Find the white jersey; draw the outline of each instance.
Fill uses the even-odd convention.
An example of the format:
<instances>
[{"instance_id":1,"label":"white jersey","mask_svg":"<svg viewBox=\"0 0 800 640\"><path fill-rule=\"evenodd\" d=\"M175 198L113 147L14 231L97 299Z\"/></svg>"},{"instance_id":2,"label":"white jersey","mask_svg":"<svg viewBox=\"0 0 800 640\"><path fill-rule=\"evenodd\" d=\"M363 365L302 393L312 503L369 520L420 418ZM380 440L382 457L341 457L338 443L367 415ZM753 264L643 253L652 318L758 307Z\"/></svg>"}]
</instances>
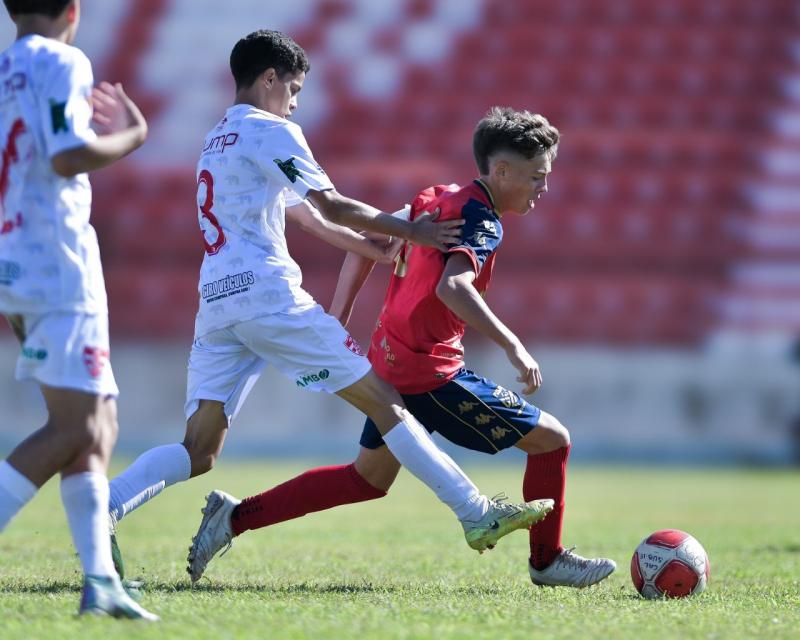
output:
<instances>
[{"instance_id":1,"label":"white jersey","mask_svg":"<svg viewBox=\"0 0 800 640\"><path fill-rule=\"evenodd\" d=\"M0 55L0 190L0 313L35 314L57 311L74 311L92 314L108 312L96 233L90 225L91 189L86 173L64 179L53 171L50 158L62 151L84 145L97 137L90 127L92 110L89 100L93 83L91 63L79 49L38 35L30 35L16 41Z\"/></svg>"},{"instance_id":2,"label":"white jersey","mask_svg":"<svg viewBox=\"0 0 800 640\"><path fill-rule=\"evenodd\" d=\"M267 314L305 310L314 304L312 297L302 289L301 270L288 252L285 236L285 207L301 202L310 190L322 191L334 188L332 182L314 159L299 126L284 119L249 105L239 104L228 109L225 116L206 137L197 170L198 190L197 194L198 214L206 251L201 268L199 289L200 299L195 329L195 337Z\"/></svg>"}]
</instances>

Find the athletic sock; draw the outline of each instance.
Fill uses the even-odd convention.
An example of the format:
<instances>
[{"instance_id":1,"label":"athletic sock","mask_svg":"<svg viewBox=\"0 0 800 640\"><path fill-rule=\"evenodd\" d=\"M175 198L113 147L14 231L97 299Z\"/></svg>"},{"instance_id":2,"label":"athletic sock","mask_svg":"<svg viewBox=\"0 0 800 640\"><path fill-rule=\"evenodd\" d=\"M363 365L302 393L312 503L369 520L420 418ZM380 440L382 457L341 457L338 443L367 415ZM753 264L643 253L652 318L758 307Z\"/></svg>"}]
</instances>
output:
<instances>
[{"instance_id":1,"label":"athletic sock","mask_svg":"<svg viewBox=\"0 0 800 640\"><path fill-rule=\"evenodd\" d=\"M5 460L0 463L0 532L2 532L15 515L31 500L38 490L38 487Z\"/></svg>"},{"instance_id":2,"label":"athletic sock","mask_svg":"<svg viewBox=\"0 0 800 640\"><path fill-rule=\"evenodd\" d=\"M530 530L530 559L534 569L541 570L549 566L562 551L561 538L565 501L566 467L571 445L547 453L529 456L523 481L523 496L526 501L543 498L550 498L554 500L554 508L543 520L533 525Z\"/></svg>"},{"instance_id":3,"label":"athletic sock","mask_svg":"<svg viewBox=\"0 0 800 640\"><path fill-rule=\"evenodd\" d=\"M103 474L95 472L81 472L63 478L61 482L61 495L75 547L77 551L85 574L90 575L108 577L116 576L111 554L108 512L109 488L107 479Z\"/></svg>"},{"instance_id":4,"label":"athletic sock","mask_svg":"<svg viewBox=\"0 0 800 640\"><path fill-rule=\"evenodd\" d=\"M191 472L191 460L185 447L179 443L152 448L141 455L127 468L110 482L110 498L109 511L117 523L126 515L144 504L169 486L189 479Z\"/></svg>"},{"instance_id":5,"label":"athletic sock","mask_svg":"<svg viewBox=\"0 0 800 640\"><path fill-rule=\"evenodd\" d=\"M245 499L232 511L231 522L234 535L239 535L245 531L264 527L341 505L355 503L384 497L386 492L373 487L356 471L354 463L347 465L323 467L312 469L263 493Z\"/></svg>"},{"instance_id":6,"label":"athletic sock","mask_svg":"<svg viewBox=\"0 0 800 640\"><path fill-rule=\"evenodd\" d=\"M489 504L487 499L449 456L438 448L428 433L410 414L406 413L407 418L392 428L383 438L391 452L404 467L436 493L437 497L451 508L460 521L478 521L488 512Z\"/></svg>"}]
</instances>

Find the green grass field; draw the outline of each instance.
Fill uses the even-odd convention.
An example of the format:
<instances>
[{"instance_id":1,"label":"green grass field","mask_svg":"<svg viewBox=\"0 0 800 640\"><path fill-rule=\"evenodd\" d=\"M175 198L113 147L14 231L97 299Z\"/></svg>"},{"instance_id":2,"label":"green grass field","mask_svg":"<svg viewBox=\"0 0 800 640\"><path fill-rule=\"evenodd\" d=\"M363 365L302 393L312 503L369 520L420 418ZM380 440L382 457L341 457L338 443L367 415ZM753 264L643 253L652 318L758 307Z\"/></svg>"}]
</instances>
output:
<instances>
[{"instance_id":1,"label":"green grass field","mask_svg":"<svg viewBox=\"0 0 800 640\"><path fill-rule=\"evenodd\" d=\"M55 481L50 483L0 537L0 638L224 638L498 638L720 638L800 638L800 474L789 472L575 468L569 481L565 541L586 555L607 555L617 560L619 570L601 585L582 591L533 588L526 571L527 536L518 532L503 540L494 551L480 556L466 546L456 521L423 486L404 473L387 499L341 508L242 536L227 555L212 562L201 585L192 591L184 567L188 543L198 524L204 493L217 486L240 496L268 487L306 468L303 463L243 462L228 459L209 475L171 489L123 522L119 532L129 575L142 577L148 585L142 603L163 617L158 625L74 617L79 598L80 568L71 548ZM650 531L668 526L688 530L704 544L712 561L710 589L699 597L676 601L645 601L638 597L630 582L628 563L635 545ZM521 470L511 460L508 467L466 467L486 493L504 490L520 499Z\"/></svg>"}]
</instances>

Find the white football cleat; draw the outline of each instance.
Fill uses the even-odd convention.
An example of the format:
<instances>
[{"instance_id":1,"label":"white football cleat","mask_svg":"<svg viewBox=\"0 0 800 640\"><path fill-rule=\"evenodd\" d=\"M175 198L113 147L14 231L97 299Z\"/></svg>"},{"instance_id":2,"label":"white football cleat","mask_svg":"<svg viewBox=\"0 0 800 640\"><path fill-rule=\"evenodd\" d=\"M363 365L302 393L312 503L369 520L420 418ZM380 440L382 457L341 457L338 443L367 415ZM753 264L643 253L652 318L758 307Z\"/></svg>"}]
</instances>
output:
<instances>
[{"instance_id":1,"label":"white football cleat","mask_svg":"<svg viewBox=\"0 0 800 640\"><path fill-rule=\"evenodd\" d=\"M206 506L201 510L204 515L196 535L192 539L192 544L189 550L187 571L193 583L197 582L202 576L209 561L224 547L223 555L232 545L233 533L231 523L231 515L233 510L241 501L226 493L215 489L206 498Z\"/></svg>"},{"instance_id":2,"label":"white football cleat","mask_svg":"<svg viewBox=\"0 0 800 640\"><path fill-rule=\"evenodd\" d=\"M588 559L572 552L574 547L562 551L549 566L541 570L536 570L529 561L529 571L532 582L536 585L543 586L565 586L583 588L596 584L610 575L616 568L616 563L612 560L604 558Z\"/></svg>"}]
</instances>

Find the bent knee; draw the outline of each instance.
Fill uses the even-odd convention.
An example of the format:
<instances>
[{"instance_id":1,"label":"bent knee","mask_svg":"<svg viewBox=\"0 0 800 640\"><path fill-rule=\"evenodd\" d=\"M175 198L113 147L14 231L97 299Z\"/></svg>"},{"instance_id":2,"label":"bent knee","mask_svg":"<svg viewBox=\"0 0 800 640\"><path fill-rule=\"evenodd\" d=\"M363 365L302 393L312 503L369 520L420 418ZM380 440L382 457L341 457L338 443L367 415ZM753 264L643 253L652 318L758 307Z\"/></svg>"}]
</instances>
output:
<instances>
[{"instance_id":1,"label":"bent knee","mask_svg":"<svg viewBox=\"0 0 800 640\"><path fill-rule=\"evenodd\" d=\"M571 441L568 429L555 417L545 412L542 412L535 428L517 443L517 447L530 454L534 454L547 453L570 445Z\"/></svg>"}]
</instances>

